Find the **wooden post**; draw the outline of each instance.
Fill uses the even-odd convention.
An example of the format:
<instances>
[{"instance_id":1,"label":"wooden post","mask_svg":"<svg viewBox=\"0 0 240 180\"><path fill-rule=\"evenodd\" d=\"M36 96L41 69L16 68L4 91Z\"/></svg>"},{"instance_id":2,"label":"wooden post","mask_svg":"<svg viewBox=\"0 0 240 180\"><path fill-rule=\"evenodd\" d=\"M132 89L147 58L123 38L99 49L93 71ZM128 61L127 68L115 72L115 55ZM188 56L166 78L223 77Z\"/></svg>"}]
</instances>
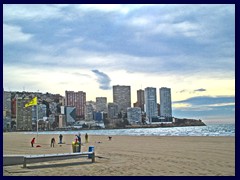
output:
<instances>
[{"instance_id":1,"label":"wooden post","mask_svg":"<svg viewBox=\"0 0 240 180\"><path fill-rule=\"evenodd\" d=\"M24 156L23 161L23 168L26 168L26 158Z\"/></svg>"},{"instance_id":2,"label":"wooden post","mask_svg":"<svg viewBox=\"0 0 240 180\"><path fill-rule=\"evenodd\" d=\"M92 157L92 163L96 162L95 161L95 152L93 152Z\"/></svg>"}]
</instances>

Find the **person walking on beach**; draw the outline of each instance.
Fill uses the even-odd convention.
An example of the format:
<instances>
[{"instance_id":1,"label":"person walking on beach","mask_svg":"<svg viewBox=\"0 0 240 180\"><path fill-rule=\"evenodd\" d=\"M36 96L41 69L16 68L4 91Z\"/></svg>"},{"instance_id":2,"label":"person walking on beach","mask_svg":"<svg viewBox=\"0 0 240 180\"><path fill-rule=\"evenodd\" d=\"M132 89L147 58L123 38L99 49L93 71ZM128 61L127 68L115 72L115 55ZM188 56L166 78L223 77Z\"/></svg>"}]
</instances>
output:
<instances>
[{"instance_id":1,"label":"person walking on beach","mask_svg":"<svg viewBox=\"0 0 240 180\"><path fill-rule=\"evenodd\" d=\"M63 136L61 133L59 136L59 143L62 144L62 140Z\"/></svg>"},{"instance_id":2,"label":"person walking on beach","mask_svg":"<svg viewBox=\"0 0 240 180\"><path fill-rule=\"evenodd\" d=\"M53 137L51 140L51 147L54 147L55 142L55 138Z\"/></svg>"},{"instance_id":3,"label":"person walking on beach","mask_svg":"<svg viewBox=\"0 0 240 180\"><path fill-rule=\"evenodd\" d=\"M79 134L75 136L77 136L77 140L79 144L79 148L77 152L81 152L81 134L79 133Z\"/></svg>"},{"instance_id":4,"label":"person walking on beach","mask_svg":"<svg viewBox=\"0 0 240 180\"><path fill-rule=\"evenodd\" d=\"M88 143L88 134L86 132L85 137L85 143Z\"/></svg>"},{"instance_id":5,"label":"person walking on beach","mask_svg":"<svg viewBox=\"0 0 240 180\"><path fill-rule=\"evenodd\" d=\"M78 139L79 144L81 144L81 134L79 133L80 134L76 135L77 137L77 141Z\"/></svg>"},{"instance_id":6,"label":"person walking on beach","mask_svg":"<svg viewBox=\"0 0 240 180\"><path fill-rule=\"evenodd\" d=\"M31 146L34 147L35 140L35 136L31 141Z\"/></svg>"}]
</instances>

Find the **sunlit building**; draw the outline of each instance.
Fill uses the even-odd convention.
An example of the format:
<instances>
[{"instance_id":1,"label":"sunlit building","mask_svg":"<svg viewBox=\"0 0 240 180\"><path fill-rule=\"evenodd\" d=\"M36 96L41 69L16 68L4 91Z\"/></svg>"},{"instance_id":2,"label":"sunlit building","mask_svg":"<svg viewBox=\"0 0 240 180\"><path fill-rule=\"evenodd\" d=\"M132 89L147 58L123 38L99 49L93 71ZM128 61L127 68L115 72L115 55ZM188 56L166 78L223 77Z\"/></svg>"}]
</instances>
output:
<instances>
[{"instance_id":1,"label":"sunlit building","mask_svg":"<svg viewBox=\"0 0 240 180\"><path fill-rule=\"evenodd\" d=\"M156 88L151 87L147 87L146 89L145 87L145 109L146 115L149 121L150 124L152 121L152 117L154 117L158 115L157 110L157 101L156 92Z\"/></svg>"},{"instance_id":2,"label":"sunlit building","mask_svg":"<svg viewBox=\"0 0 240 180\"><path fill-rule=\"evenodd\" d=\"M117 85L113 86L113 102L117 104L118 106L118 111L120 112L127 113L127 108L130 107L131 107L131 87L129 86L124 86Z\"/></svg>"},{"instance_id":3,"label":"sunlit building","mask_svg":"<svg viewBox=\"0 0 240 180\"><path fill-rule=\"evenodd\" d=\"M68 106L72 106L76 108L76 114L77 118L84 118L85 114L86 98L86 93L82 91L75 92L73 91L65 91L65 105Z\"/></svg>"},{"instance_id":4,"label":"sunlit building","mask_svg":"<svg viewBox=\"0 0 240 180\"><path fill-rule=\"evenodd\" d=\"M161 87L159 91L160 93L160 116L165 117L172 117L172 109L171 94L171 90L170 88L162 87L162 89Z\"/></svg>"}]
</instances>

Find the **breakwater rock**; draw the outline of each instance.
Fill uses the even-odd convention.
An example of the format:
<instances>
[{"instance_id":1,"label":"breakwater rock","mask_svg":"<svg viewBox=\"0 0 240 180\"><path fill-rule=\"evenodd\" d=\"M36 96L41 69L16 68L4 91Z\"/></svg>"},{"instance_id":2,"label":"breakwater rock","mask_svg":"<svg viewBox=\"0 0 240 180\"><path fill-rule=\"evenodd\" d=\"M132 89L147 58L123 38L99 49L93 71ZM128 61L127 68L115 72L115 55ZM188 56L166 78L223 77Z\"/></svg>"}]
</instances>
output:
<instances>
[{"instance_id":1,"label":"breakwater rock","mask_svg":"<svg viewBox=\"0 0 240 180\"><path fill-rule=\"evenodd\" d=\"M176 127L193 126L206 126L206 125L202 120L190 119L182 118L184 119L177 118L173 118L173 122L169 122L167 123L165 122L153 124L138 124L126 125L125 128L150 128L167 127Z\"/></svg>"},{"instance_id":2,"label":"breakwater rock","mask_svg":"<svg viewBox=\"0 0 240 180\"><path fill-rule=\"evenodd\" d=\"M189 119L183 118L184 119L175 118L175 122L174 120L173 125L178 127L181 126L206 126L206 124L202 122L202 120Z\"/></svg>"}]
</instances>

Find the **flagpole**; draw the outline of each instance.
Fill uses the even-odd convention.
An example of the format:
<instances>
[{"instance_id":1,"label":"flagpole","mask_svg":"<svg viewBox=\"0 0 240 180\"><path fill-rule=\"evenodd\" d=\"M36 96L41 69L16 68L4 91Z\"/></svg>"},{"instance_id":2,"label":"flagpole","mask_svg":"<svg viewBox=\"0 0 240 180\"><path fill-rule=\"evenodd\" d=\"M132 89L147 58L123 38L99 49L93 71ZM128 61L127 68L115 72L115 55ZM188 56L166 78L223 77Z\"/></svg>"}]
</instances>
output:
<instances>
[{"instance_id":1,"label":"flagpole","mask_svg":"<svg viewBox=\"0 0 240 180\"><path fill-rule=\"evenodd\" d=\"M38 103L36 106L37 111L36 109L37 113L37 143L38 141Z\"/></svg>"}]
</instances>

